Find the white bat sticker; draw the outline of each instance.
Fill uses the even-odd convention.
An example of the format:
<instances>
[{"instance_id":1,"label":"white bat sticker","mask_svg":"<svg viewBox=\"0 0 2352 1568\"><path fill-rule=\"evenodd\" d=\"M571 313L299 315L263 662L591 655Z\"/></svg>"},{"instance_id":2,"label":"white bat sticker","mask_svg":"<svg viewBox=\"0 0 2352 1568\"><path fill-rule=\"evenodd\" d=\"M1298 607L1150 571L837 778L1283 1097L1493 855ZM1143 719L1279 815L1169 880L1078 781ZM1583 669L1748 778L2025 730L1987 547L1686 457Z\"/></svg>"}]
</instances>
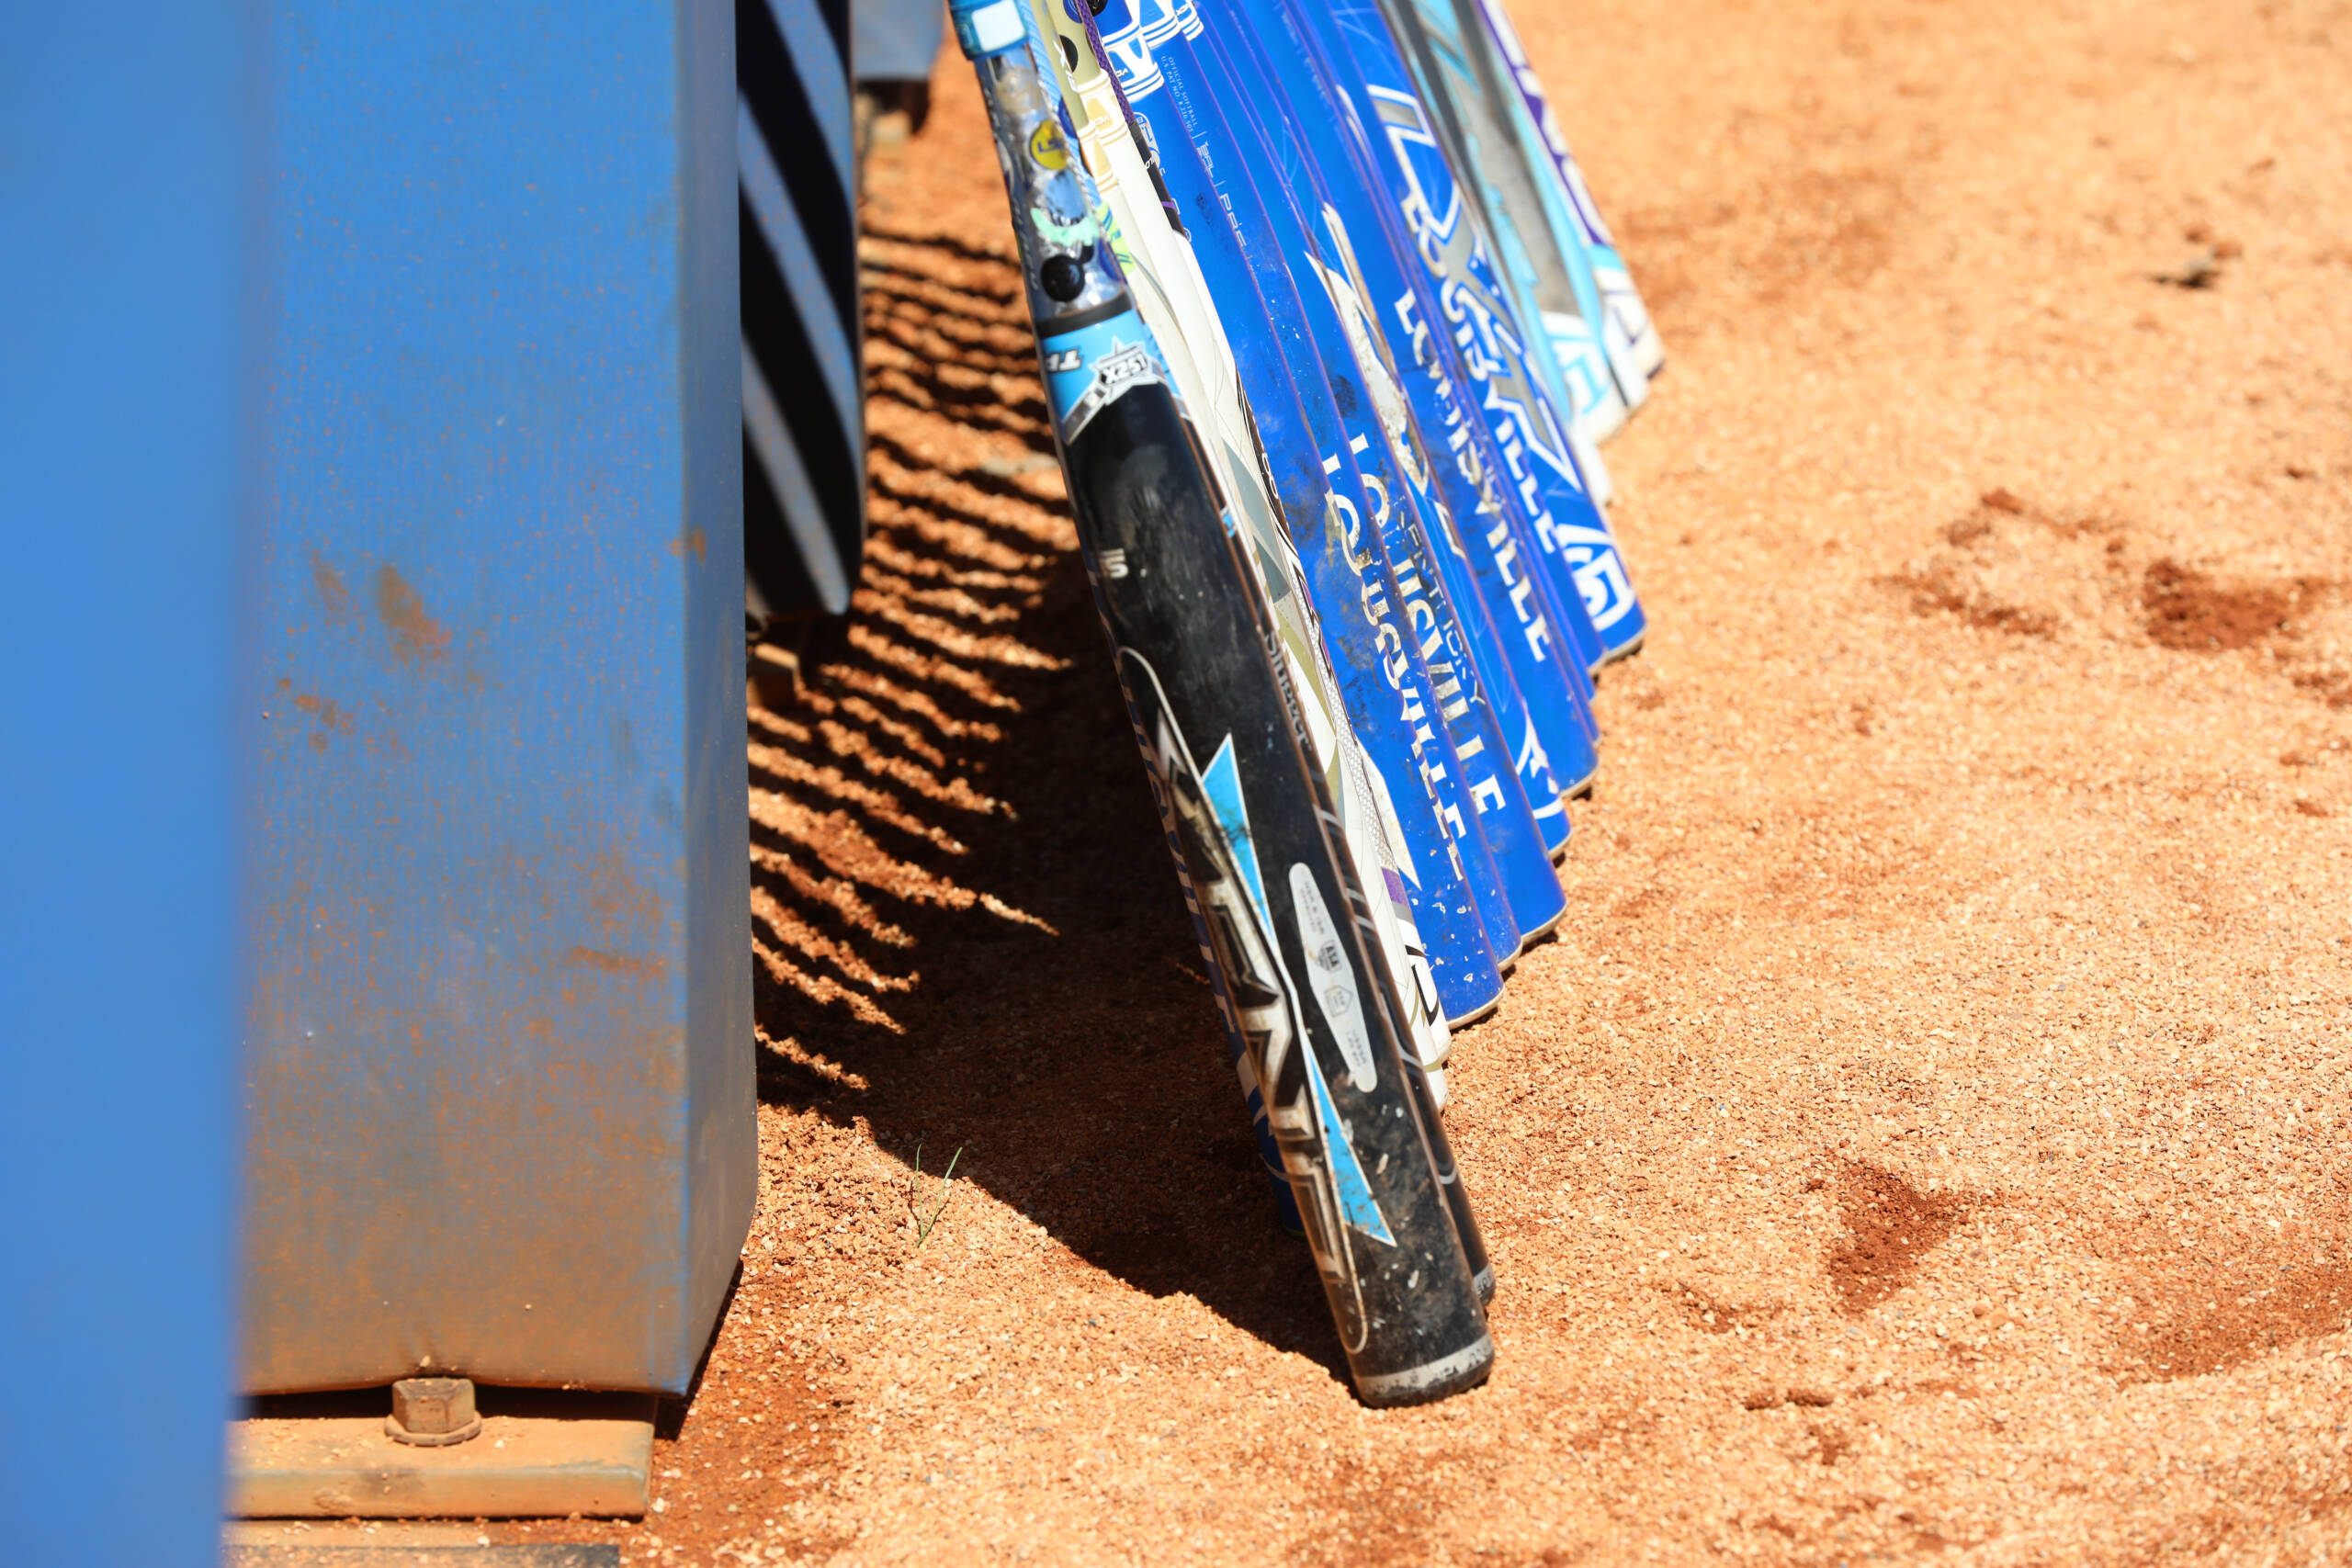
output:
<instances>
[{"instance_id":1,"label":"white bat sticker","mask_svg":"<svg viewBox=\"0 0 2352 1568\"><path fill-rule=\"evenodd\" d=\"M1376 1068L1353 969L1311 871L1304 863L1293 863L1288 877L1306 962L1312 976L1307 985L1348 1065L1351 1081L1359 1091L1371 1092L1377 1085Z\"/></svg>"}]
</instances>

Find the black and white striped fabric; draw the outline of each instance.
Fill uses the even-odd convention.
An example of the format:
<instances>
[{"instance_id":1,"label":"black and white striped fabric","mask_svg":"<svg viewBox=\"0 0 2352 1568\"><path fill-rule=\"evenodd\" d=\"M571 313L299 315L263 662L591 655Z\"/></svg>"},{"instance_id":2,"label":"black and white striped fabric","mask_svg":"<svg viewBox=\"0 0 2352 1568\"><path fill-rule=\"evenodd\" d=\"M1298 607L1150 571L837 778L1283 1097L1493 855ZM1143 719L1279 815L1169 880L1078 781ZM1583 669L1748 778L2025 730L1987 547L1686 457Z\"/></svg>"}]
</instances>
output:
<instances>
[{"instance_id":1,"label":"black and white striped fabric","mask_svg":"<svg viewBox=\"0 0 2352 1568\"><path fill-rule=\"evenodd\" d=\"M857 579L865 534L864 427L849 0L736 0L746 569L763 619L844 613Z\"/></svg>"}]
</instances>

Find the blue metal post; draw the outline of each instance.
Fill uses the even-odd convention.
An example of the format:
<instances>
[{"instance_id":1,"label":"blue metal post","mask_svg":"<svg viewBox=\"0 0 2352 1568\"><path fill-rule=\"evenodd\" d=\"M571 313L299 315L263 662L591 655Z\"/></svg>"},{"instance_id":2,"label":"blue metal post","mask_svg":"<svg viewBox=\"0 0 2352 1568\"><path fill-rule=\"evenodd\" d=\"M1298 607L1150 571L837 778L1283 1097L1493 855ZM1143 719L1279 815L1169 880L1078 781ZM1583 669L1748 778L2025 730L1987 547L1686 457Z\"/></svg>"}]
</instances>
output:
<instances>
[{"instance_id":1,"label":"blue metal post","mask_svg":"<svg viewBox=\"0 0 2352 1568\"><path fill-rule=\"evenodd\" d=\"M429 1369L507 1383L684 1391L731 1278L756 1191L743 712L736 88L727 0L503 7L427 0L390 6L279 0L268 39L272 377L265 410L270 471L254 680L256 989L252 1027L243 1380L255 1392L380 1384Z\"/></svg>"},{"instance_id":2,"label":"blue metal post","mask_svg":"<svg viewBox=\"0 0 2352 1568\"><path fill-rule=\"evenodd\" d=\"M228 1412L233 1075L238 986L234 612L249 468L239 310L250 276L240 174L245 7L232 0L92 0L73 6L13 7L0 60L0 1073L9 1127L0 1143L0 1336L11 1362L10 1418L0 1425L0 1559L29 1568L190 1568L218 1556L222 1422Z\"/></svg>"}]
</instances>

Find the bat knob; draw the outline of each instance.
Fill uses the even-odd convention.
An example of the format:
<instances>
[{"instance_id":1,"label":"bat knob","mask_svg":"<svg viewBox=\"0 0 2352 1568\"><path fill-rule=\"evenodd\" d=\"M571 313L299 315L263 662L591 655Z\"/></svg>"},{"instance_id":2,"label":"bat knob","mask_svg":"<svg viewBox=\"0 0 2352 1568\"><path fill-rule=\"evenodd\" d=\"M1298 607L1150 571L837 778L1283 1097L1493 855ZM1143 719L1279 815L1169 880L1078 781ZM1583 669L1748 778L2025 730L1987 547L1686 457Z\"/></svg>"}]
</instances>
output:
<instances>
[{"instance_id":1,"label":"bat knob","mask_svg":"<svg viewBox=\"0 0 2352 1568\"><path fill-rule=\"evenodd\" d=\"M1067 303L1076 299L1085 288L1085 273L1082 262L1069 255L1055 255L1046 259L1039 267L1039 283L1046 294L1057 302Z\"/></svg>"}]
</instances>

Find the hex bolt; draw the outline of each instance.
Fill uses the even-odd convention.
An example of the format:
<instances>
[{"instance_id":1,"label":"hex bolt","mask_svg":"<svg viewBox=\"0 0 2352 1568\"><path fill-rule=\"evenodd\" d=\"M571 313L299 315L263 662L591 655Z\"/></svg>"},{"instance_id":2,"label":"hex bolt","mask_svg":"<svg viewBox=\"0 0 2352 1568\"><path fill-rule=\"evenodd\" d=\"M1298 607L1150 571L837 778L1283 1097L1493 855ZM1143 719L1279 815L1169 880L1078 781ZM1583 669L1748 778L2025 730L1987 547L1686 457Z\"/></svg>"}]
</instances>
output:
<instances>
[{"instance_id":1,"label":"hex bolt","mask_svg":"<svg viewBox=\"0 0 2352 1568\"><path fill-rule=\"evenodd\" d=\"M475 1388L469 1379L438 1377L399 1380L392 1386L393 1413L385 1419L385 1433L395 1441L420 1447L441 1447L464 1442L481 1432L483 1422L475 1406Z\"/></svg>"}]
</instances>

